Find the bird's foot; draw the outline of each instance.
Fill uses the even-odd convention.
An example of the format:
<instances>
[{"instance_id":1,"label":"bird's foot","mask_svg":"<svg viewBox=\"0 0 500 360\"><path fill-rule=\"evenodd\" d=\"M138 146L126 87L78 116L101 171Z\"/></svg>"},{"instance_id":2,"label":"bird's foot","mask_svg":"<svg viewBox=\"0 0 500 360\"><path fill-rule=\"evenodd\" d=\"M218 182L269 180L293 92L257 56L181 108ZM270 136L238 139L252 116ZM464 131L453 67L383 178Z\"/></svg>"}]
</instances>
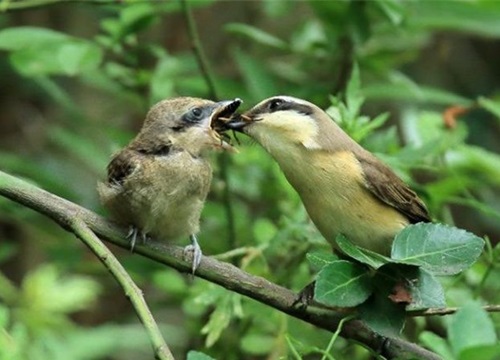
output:
<instances>
[{"instance_id":1,"label":"bird's foot","mask_svg":"<svg viewBox=\"0 0 500 360\"><path fill-rule=\"evenodd\" d=\"M142 232L138 228L134 226L130 226L129 231L126 237L126 238L130 240L131 252L133 252L135 247L138 235L140 236L143 245L144 244L146 243L148 238L146 233Z\"/></svg>"},{"instance_id":2,"label":"bird's foot","mask_svg":"<svg viewBox=\"0 0 500 360\"><path fill-rule=\"evenodd\" d=\"M301 290L298 294L292 305L293 306L297 306L297 308L305 310L306 308L314 302L314 295L315 281L313 281Z\"/></svg>"},{"instance_id":3,"label":"bird's foot","mask_svg":"<svg viewBox=\"0 0 500 360\"><path fill-rule=\"evenodd\" d=\"M202 252L201 248L198 243L195 235L190 235L191 244L185 247L184 250L184 255L185 257L188 253L192 253L192 274L194 274L201 261L202 256Z\"/></svg>"}]
</instances>

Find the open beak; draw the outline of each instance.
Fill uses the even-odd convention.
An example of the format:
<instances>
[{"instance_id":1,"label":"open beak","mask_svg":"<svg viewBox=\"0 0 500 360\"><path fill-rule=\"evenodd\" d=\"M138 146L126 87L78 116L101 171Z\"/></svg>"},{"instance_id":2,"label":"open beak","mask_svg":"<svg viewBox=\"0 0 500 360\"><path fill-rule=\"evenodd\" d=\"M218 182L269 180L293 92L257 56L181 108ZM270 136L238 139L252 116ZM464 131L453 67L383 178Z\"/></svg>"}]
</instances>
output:
<instances>
[{"instance_id":1,"label":"open beak","mask_svg":"<svg viewBox=\"0 0 500 360\"><path fill-rule=\"evenodd\" d=\"M211 117L210 122L210 126L213 131L214 135L220 142L222 148L229 150L233 149L231 145L223 139L229 137L223 133L228 130L227 124L236 116L241 116L235 114L236 111L243 102L240 98L236 98L233 100L221 101L216 103L216 107Z\"/></svg>"}]
</instances>

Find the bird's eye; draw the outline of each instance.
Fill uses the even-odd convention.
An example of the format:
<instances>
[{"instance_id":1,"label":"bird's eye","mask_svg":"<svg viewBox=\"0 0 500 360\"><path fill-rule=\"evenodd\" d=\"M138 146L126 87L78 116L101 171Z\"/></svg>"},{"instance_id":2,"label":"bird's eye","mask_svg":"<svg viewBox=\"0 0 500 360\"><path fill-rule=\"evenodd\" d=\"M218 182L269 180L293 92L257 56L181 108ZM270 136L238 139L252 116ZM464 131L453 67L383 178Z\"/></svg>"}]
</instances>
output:
<instances>
[{"instance_id":1,"label":"bird's eye","mask_svg":"<svg viewBox=\"0 0 500 360\"><path fill-rule=\"evenodd\" d=\"M271 112L279 110L280 106L282 105L284 101L280 99L275 99L270 101L268 107Z\"/></svg>"},{"instance_id":2,"label":"bird's eye","mask_svg":"<svg viewBox=\"0 0 500 360\"><path fill-rule=\"evenodd\" d=\"M183 116L183 120L186 122L191 123L196 123L202 120L204 115L204 109L200 107L197 107L190 110Z\"/></svg>"},{"instance_id":3,"label":"bird's eye","mask_svg":"<svg viewBox=\"0 0 500 360\"><path fill-rule=\"evenodd\" d=\"M195 118L200 118L202 116L203 112L201 108L195 108L191 110L192 116Z\"/></svg>"}]
</instances>

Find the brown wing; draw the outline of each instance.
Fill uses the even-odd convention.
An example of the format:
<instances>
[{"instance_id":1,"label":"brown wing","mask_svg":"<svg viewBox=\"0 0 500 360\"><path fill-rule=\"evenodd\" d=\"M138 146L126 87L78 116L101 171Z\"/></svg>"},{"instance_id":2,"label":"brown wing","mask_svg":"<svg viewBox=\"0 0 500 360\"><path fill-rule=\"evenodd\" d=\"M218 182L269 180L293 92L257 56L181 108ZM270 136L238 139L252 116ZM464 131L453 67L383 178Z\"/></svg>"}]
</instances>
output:
<instances>
[{"instance_id":1,"label":"brown wing","mask_svg":"<svg viewBox=\"0 0 500 360\"><path fill-rule=\"evenodd\" d=\"M109 164L107 168L108 174L107 180L109 184L122 185L126 179L137 167L136 161L134 161L136 155L132 151L124 150L114 156Z\"/></svg>"},{"instance_id":2,"label":"brown wing","mask_svg":"<svg viewBox=\"0 0 500 360\"><path fill-rule=\"evenodd\" d=\"M357 156L365 175L365 186L378 198L385 203L391 206L407 216L411 223L424 222L430 222L431 218L425 205L420 199L415 192L408 187L392 170L375 158L363 156Z\"/></svg>"},{"instance_id":3,"label":"brown wing","mask_svg":"<svg viewBox=\"0 0 500 360\"><path fill-rule=\"evenodd\" d=\"M107 168L108 172L108 182L117 185L122 185L127 177L138 167L138 157L149 156L163 156L168 155L171 151L173 145L169 142L165 143L164 141L150 141L146 142L140 141L135 141L128 147L116 154L112 159Z\"/></svg>"}]
</instances>

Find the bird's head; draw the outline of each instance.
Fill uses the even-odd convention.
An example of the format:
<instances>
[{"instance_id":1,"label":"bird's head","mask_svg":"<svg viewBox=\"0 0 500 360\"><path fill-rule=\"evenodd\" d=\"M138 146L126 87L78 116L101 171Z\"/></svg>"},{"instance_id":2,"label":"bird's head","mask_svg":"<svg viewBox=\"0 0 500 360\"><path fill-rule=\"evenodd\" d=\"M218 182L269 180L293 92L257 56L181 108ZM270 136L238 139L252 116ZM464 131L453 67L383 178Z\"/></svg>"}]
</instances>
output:
<instances>
[{"instance_id":1,"label":"bird's head","mask_svg":"<svg viewBox=\"0 0 500 360\"><path fill-rule=\"evenodd\" d=\"M205 150L215 148L232 149L231 145L225 142L217 126L220 118L230 118L242 102L238 99L216 102L204 99L187 97L180 97L161 101L153 106L148 113L143 126L136 140L142 143L149 142L170 144L175 147L184 149L196 155Z\"/></svg>"},{"instance_id":2,"label":"bird's head","mask_svg":"<svg viewBox=\"0 0 500 360\"><path fill-rule=\"evenodd\" d=\"M310 150L334 146L336 133L340 130L324 111L315 105L304 100L288 96L275 96L262 101L251 109L239 116L235 116L233 120L226 124L228 128L245 133L255 139L271 153L275 155L277 151L287 151L292 147L297 145Z\"/></svg>"}]
</instances>

